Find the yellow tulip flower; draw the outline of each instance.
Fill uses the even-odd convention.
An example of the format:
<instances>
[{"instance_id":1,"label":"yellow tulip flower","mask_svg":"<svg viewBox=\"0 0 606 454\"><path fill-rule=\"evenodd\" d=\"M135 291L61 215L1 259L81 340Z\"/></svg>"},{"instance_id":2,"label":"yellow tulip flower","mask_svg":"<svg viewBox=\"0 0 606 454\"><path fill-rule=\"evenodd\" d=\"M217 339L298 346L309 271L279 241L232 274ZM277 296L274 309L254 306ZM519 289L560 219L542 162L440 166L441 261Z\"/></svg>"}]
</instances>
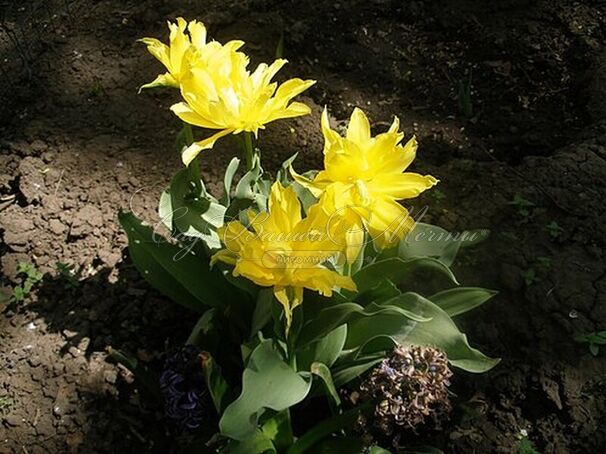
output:
<instances>
[{"instance_id":1,"label":"yellow tulip flower","mask_svg":"<svg viewBox=\"0 0 606 454\"><path fill-rule=\"evenodd\" d=\"M306 219L301 217L301 206L294 189L290 187L285 188L277 181L271 188L268 212L257 213L249 209L247 214L252 231L238 221L231 221L218 230L219 235L226 248L213 255L212 263L220 261L234 266L233 271L234 276L244 276L260 286L273 287L274 295L284 308L287 320L287 327L290 326L292 310L302 302L304 288L314 290L325 296L331 296L336 287L355 291L356 287L351 277L341 275L323 265L328 262L338 260L341 248L326 232L328 219L318 205L312 207Z\"/></svg>"},{"instance_id":2,"label":"yellow tulip flower","mask_svg":"<svg viewBox=\"0 0 606 454\"><path fill-rule=\"evenodd\" d=\"M142 86L141 89L162 86L167 86L179 88L181 80L188 74L191 61L196 61L199 66L201 62L217 61L224 58L231 52L236 51L245 43L235 40L222 45L215 41L207 42L207 32L203 23L194 20L189 22L182 18L178 18L176 23L167 22L170 31L169 46L154 38L143 38L139 40L147 46L149 52L165 66L168 72L160 75L152 82Z\"/></svg>"},{"instance_id":3,"label":"yellow tulip flower","mask_svg":"<svg viewBox=\"0 0 606 454\"><path fill-rule=\"evenodd\" d=\"M396 201L415 197L436 184L438 180L430 175L422 175L405 171L415 158L418 143L414 137L402 146L403 133L399 132L399 120L396 116L388 132L372 137L369 122L362 110L356 108L352 113L345 138L341 136L330 127L327 110L322 113L321 127L325 139L324 154L324 168L312 180L298 174L291 168L291 173L297 182L307 188L318 198L326 213L342 217L350 227L346 235L347 258L350 263L356 258L364 243L364 229L378 246L384 249L395 245L415 224L407 210Z\"/></svg>"},{"instance_id":4,"label":"yellow tulip flower","mask_svg":"<svg viewBox=\"0 0 606 454\"><path fill-rule=\"evenodd\" d=\"M220 130L212 136L189 146L182 154L183 164L188 165L202 150L212 148L218 139L229 134L237 134L244 131L256 134L268 123L278 119L302 116L310 113L310 109L306 104L290 101L314 84L314 80L291 79L279 85L271 80L287 61L283 59L278 59L270 65L262 63L251 73L247 68L249 61L248 57L240 52L231 52L227 58L220 59L208 65L199 65L193 60L188 77L181 80L181 92L185 101L172 106L171 110L185 122L199 127Z\"/></svg>"}]
</instances>

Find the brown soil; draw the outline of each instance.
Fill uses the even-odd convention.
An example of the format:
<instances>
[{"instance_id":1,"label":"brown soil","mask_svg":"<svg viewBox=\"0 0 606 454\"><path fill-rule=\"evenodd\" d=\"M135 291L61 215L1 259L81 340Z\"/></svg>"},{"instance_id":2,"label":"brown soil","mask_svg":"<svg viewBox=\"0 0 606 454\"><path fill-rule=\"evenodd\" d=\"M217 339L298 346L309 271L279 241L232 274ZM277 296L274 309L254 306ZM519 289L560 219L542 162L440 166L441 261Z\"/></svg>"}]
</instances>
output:
<instances>
[{"instance_id":1,"label":"brown soil","mask_svg":"<svg viewBox=\"0 0 606 454\"><path fill-rule=\"evenodd\" d=\"M456 409L443 433L429 441L448 452L516 452L523 430L541 453L599 452L606 447L606 362L573 340L575 334L606 330L606 266L604 261L606 229L606 7L599 1L506 0L501 2L463 1L302 1L53 0L32 2L0 1L0 54L3 64L0 113L0 253L5 291L14 285L17 262L30 262L47 275L22 305L6 307L0 318L0 452L168 452L175 443L159 406L137 389L130 374L106 360L105 348L110 345L133 353L151 369L159 369L166 351L182 342L196 317L164 299L141 280L126 255L125 238L117 223L116 210L130 208L153 223L158 195L180 165L173 143L179 124L166 108L175 100L174 92L152 91L137 96L137 87L155 77L160 67L135 40L143 36L166 37L165 20L180 15L205 21L216 39L243 38L254 60L269 60L283 30L288 74L319 80L305 101L314 106L313 116L275 124L261 137L266 166L273 168L294 152L300 152L298 169L318 168L322 144L318 123L321 106L328 105L337 121L345 120L355 105L365 109L380 129L397 113L406 131L416 134L421 146L416 168L439 176L441 196L425 195L417 204L431 204L427 219L448 229L491 228L491 240L464 254L458 270L462 283L500 289L497 299L461 321L473 344L504 361L486 376L458 374L453 387L458 395ZM226 141L205 156L203 174L213 191L225 164L237 151L236 144ZM72 289L56 272L57 261L75 265L83 270L81 282ZM458 102L459 83L472 80L471 109L465 116ZM517 194L535 203L525 217L509 203ZM553 239L544 227L555 220L564 230ZM532 269L540 280L527 285L521 274Z\"/></svg>"}]
</instances>

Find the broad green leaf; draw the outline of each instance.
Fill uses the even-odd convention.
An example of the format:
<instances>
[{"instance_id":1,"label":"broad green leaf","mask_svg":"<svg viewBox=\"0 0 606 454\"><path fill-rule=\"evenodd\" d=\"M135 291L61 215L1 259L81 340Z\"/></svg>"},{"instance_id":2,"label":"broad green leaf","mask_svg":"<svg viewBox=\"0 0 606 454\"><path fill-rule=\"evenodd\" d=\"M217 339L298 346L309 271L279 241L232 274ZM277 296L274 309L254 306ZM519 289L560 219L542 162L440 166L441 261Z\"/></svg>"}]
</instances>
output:
<instances>
[{"instance_id":1,"label":"broad green leaf","mask_svg":"<svg viewBox=\"0 0 606 454\"><path fill-rule=\"evenodd\" d=\"M442 309L451 317L465 313L479 306L497 294L498 292L482 288L470 287L459 287L450 289L435 294L428 298Z\"/></svg>"},{"instance_id":2,"label":"broad green leaf","mask_svg":"<svg viewBox=\"0 0 606 454\"><path fill-rule=\"evenodd\" d=\"M355 350L348 352L348 355L356 359L361 356L364 356L376 354L381 354L391 349L397 345L391 336L385 335L374 337L362 344Z\"/></svg>"},{"instance_id":3,"label":"broad green leaf","mask_svg":"<svg viewBox=\"0 0 606 454\"><path fill-rule=\"evenodd\" d=\"M394 283L387 279L384 279L373 287L363 292L359 293L355 296L354 301L364 306L373 302L381 302L398 296L401 292Z\"/></svg>"},{"instance_id":4,"label":"broad green leaf","mask_svg":"<svg viewBox=\"0 0 606 454\"><path fill-rule=\"evenodd\" d=\"M201 354L201 359L202 367L206 384L211 396L213 403L218 414L221 414L226 405L226 399L230 389L222 374L221 368L214 360L210 353L203 351Z\"/></svg>"},{"instance_id":5,"label":"broad green leaf","mask_svg":"<svg viewBox=\"0 0 606 454\"><path fill-rule=\"evenodd\" d=\"M464 231L462 232L463 236L461 242L461 248L464 248L476 245L486 240L490 235L490 229L473 229L475 230Z\"/></svg>"},{"instance_id":6,"label":"broad green leaf","mask_svg":"<svg viewBox=\"0 0 606 454\"><path fill-rule=\"evenodd\" d=\"M223 225L226 208L206 192L201 181L193 181L192 174L189 168L184 168L176 174L171 183L169 190L171 199L172 219L172 227L182 235L201 239L211 249L217 249L221 247L220 241L215 229Z\"/></svg>"},{"instance_id":7,"label":"broad green leaf","mask_svg":"<svg viewBox=\"0 0 606 454\"><path fill-rule=\"evenodd\" d=\"M399 258L408 259L422 257L432 257L438 259L447 266L451 266L460 248L470 246L478 243L486 238L489 232L488 230L477 230L458 232L450 232L437 226L418 222L412 231L406 235L400 243L397 250Z\"/></svg>"},{"instance_id":8,"label":"broad green leaf","mask_svg":"<svg viewBox=\"0 0 606 454\"><path fill-rule=\"evenodd\" d=\"M173 229L172 220L173 211L171 197L169 189L165 189L161 194L159 203L158 208L158 213L162 223L172 232Z\"/></svg>"},{"instance_id":9,"label":"broad green leaf","mask_svg":"<svg viewBox=\"0 0 606 454\"><path fill-rule=\"evenodd\" d=\"M393 306L389 307L374 305L370 305L365 308L355 303L342 303L337 305L329 307L319 311L314 318L309 321L303 328L297 342L301 348L321 338L340 325L344 323L349 323L349 319L364 317L368 318L383 314L387 317L391 315L398 315L418 321L426 321L428 318L402 308Z\"/></svg>"},{"instance_id":10,"label":"broad green leaf","mask_svg":"<svg viewBox=\"0 0 606 454\"><path fill-rule=\"evenodd\" d=\"M228 206L230 202L230 196L231 188L234 176L238 169L240 161L240 159L234 157L230 162L226 169L223 182L224 182L224 192L221 201L224 206Z\"/></svg>"},{"instance_id":11,"label":"broad green leaf","mask_svg":"<svg viewBox=\"0 0 606 454\"><path fill-rule=\"evenodd\" d=\"M254 435L259 419L267 409L279 412L288 408L303 400L310 390L311 380L309 373L297 373L285 362L271 340L265 340L260 343L251 354L243 374L241 395L226 408L219 423L220 430L223 435L233 439L242 441Z\"/></svg>"},{"instance_id":12,"label":"broad green leaf","mask_svg":"<svg viewBox=\"0 0 606 454\"><path fill-rule=\"evenodd\" d=\"M347 326L344 324L331 331L325 336L308 345L297 353L297 363L300 370L309 370L313 362L318 362L323 363L330 367L332 366L339 356L343 348L347 334Z\"/></svg>"},{"instance_id":13,"label":"broad green leaf","mask_svg":"<svg viewBox=\"0 0 606 454\"><path fill-rule=\"evenodd\" d=\"M498 363L500 359L493 359L486 356L479 351L469 346L466 336L460 332L448 314L435 304L420 295L409 292L381 304L381 306L390 307L396 306L432 319L423 323L400 315L388 315L380 313L370 317L362 317L348 323L348 337L344 349L356 348L369 340L379 336L390 336L401 345L430 345L445 351L451 364L470 372L480 373L489 370Z\"/></svg>"},{"instance_id":14,"label":"broad green leaf","mask_svg":"<svg viewBox=\"0 0 606 454\"><path fill-rule=\"evenodd\" d=\"M263 173L258 155L256 154L253 168L244 174L237 184L234 192L234 196L226 212L226 220L236 220L245 221L242 217L246 209L253 207L260 211L266 210L267 201L267 191L261 177Z\"/></svg>"},{"instance_id":15,"label":"broad green leaf","mask_svg":"<svg viewBox=\"0 0 606 454\"><path fill-rule=\"evenodd\" d=\"M290 175L289 169L292 164L295 160L299 153L295 153L284 161L281 166L276 175L276 181L279 181L283 186L287 186L292 183L292 179Z\"/></svg>"},{"instance_id":16,"label":"broad green leaf","mask_svg":"<svg viewBox=\"0 0 606 454\"><path fill-rule=\"evenodd\" d=\"M290 410L286 409L274 415L262 424L261 431L272 443L278 451L284 451L294 443L294 438L291 425Z\"/></svg>"},{"instance_id":17,"label":"broad green leaf","mask_svg":"<svg viewBox=\"0 0 606 454\"><path fill-rule=\"evenodd\" d=\"M277 450L269 438L259 430L256 430L251 436L243 440L230 440L227 451L221 451L226 454L277 454Z\"/></svg>"},{"instance_id":18,"label":"broad green leaf","mask_svg":"<svg viewBox=\"0 0 606 454\"><path fill-rule=\"evenodd\" d=\"M272 306L277 303L274 299L273 289L269 288L263 288L258 293L257 300L253 314L251 326L251 336L255 336L272 318Z\"/></svg>"},{"instance_id":19,"label":"broad green leaf","mask_svg":"<svg viewBox=\"0 0 606 454\"><path fill-rule=\"evenodd\" d=\"M391 454L391 451L390 451L378 446L373 446L369 448L368 453L369 454Z\"/></svg>"},{"instance_id":20,"label":"broad green leaf","mask_svg":"<svg viewBox=\"0 0 606 454\"><path fill-rule=\"evenodd\" d=\"M432 257L438 259L448 267L452 264L461 245L461 242L456 240L461 236L458 234L449 232L437 226L418 222L415 225L413 230L405 236L398 246L398 256L404 259L408 259L422 257Z\"/></svg>"},{"instance_id":21,"label":"broad green leaf","mask_svg":"<svg viewBox=\"0 0 606 454\"><path fill-rule=\"evenodd\" d=\"M219 333L217 311L214 307L205 311L203 315L201 316L192 330L186 344L190 344L198 346L198 347L210 350L214 350L220 340L220 335Z\"/></svg>"},{"instance_id":22,"label":"broad green leaf","mask_svg":"<svg viewBox=\"0 0 606 454\"><path fill-rule=\"evenodd\" d=\"M340 398L333 382L332 376L330 371L326 364L319 362L313 362L310 369L311 373L317 376L321 379L323 383L328 397L331 403L331 407L334 409L340 408L341 404Z\"/></svg>"},{"instance_id":23,"label":"broad green leaf","mask_svg":"<svg viewBox=\"0 0 606 454\"><path fill-rule=\"evenodd\" d=\"M334 383L337 388L339 388L353 380L359 377L384 359L384 354L378 354L376 355L370 355L356 359L355 361L349 361L342 365L335 366L332 374Z\"/></svg>"},{"instance_id":24,"label":"broad green leaf","mask_svg":"<svg viewBox=\"0 0 606 454\"><path fill-rule=\"evenodd\" d=\"M227 285L220 273L210 269L208 260L204 257L197 256L186 249L169 243L163 238L155 234L150 227L144 225L132 213L120 212L119 220L128 237L130 255L133 262L145 280L158 290L178 303L198 311L202 311L210 306L220 308L225 306L225 302L238 296L231 287Z\"/></svg>"},{"instance_id":25,"label":"broad green leaf","mask_svg":"<svg viewBox=\"0 0 606 454\"><path fill-rule=\"evenodd\" d=\"M434 258L424 257L406 260L396 257L375 262L363 268L352 277L357 286L359 293L370 289L386 279L397 283L417 269L425 269L435 271L446 276L452 282L458 285L456 278L450 269L440 261Z\"/></svg>"}]
</instances>

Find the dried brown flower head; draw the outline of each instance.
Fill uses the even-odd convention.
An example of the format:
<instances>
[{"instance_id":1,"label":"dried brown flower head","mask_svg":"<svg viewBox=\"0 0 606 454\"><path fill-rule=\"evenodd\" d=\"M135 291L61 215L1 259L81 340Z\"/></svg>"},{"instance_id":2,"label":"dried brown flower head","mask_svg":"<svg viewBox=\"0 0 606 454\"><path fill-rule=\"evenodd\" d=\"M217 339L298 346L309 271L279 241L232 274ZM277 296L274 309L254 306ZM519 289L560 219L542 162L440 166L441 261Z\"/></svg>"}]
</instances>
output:
<instances>
[{"instance_id":1,"label":"dried brown flower head","mask_svg":"<svg viewBox=\"0 0 606 454\"><path fill-rule=\"evenodd\" d=\"M361 384L358 392L351 396L362 401L375 401L374 415L367 420L363 418L360 422L360 428L365 432L371 432L376 428L384 435L391 436L405 428L415 429L418 425L431 421L435 423L451 409L447 389L450 384L449 379L452 375L445 354L436 348L420 346L396 346L388 358L384 359Z\"/></svg>"}]
</instances>

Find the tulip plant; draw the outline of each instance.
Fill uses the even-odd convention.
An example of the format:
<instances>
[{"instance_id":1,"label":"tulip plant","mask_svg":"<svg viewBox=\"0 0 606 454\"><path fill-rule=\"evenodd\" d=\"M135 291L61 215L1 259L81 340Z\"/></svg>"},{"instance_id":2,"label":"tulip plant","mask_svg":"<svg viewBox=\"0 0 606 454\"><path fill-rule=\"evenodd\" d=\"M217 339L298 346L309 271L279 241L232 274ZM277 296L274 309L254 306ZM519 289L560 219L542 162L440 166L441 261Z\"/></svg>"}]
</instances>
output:
<instances>
[{"instance_id":1,"label":"tulip plant","mask_svg":"<svg viewBox=\"0 0 606 454\"><path fill-rule=\"evenodd\" d=\"M164 239L130 213L120 213L119 219L128 236L130 256L145 279L173 301L201 313L185 347L169 359L161 380L168 417L191 435L201 452L242 453L303 453L318 449L328 452L387 452L412 444L411 430L447 415L450 367L481 374L499 362L471 347L452 319L486 302L495 292L480 288L461 287L450 268L459 249L479 242L488 232L475 230L455 234L415 220L399 201L413 198L439 183L435 177L406 171L416 156L417 142L414 137L404 141L397 116L387 131L373 136L368 118L361 109L354 108L344 136L331 127L326 108L319 123L324 139L324 169L296 173L295 155L286 161L274 177L263 171L258 146L258 135L268 122L310 114L311 108L292 99L316 82L294 78L280 84L271 81L287 61L281 59L249 69L249 57L241 51L243 41L209 42L203 23L180 19L170 25L169 45L148 37L141 40L168 71L141 88L164 86L178 88L182 100L170 108L185 124L180 138L183 166L159 199L159 217L173 234ZM234 133L241 141L246 168L240 170L240 159L235 156L225 170L222 195L208 193L199 172L205 155L220 138ZM206 135L198 129L218 131L198 141L193 135Z\"/></svg>"}]
</instances>

